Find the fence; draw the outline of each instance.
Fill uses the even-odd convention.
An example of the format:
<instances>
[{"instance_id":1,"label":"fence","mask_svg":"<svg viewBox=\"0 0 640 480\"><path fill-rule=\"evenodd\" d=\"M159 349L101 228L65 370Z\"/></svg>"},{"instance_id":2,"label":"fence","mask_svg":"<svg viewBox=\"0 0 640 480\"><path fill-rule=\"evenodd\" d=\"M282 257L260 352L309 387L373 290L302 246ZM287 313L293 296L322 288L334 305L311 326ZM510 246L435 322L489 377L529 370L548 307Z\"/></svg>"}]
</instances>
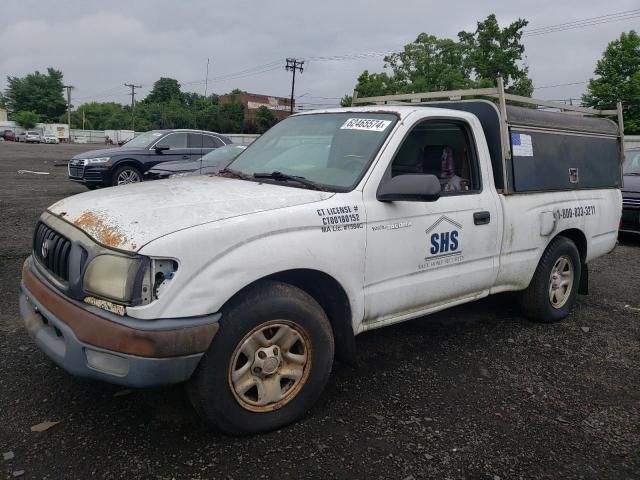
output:
<instances>
[{"instance_id":1,"label":"fence","mask_svg":"<svg viewBox=\"0 0 640 480\"><path fill-rule=\"evenodd\" d=\"M95 144L100 143L104 143L105 139L105 131L101 130L91 130L71 129L71 136L74 143L91 143ZM248 145L261 135L255 134L223 134L230 138L234 144ZM135 132L136 136L144 132Z\"/></svg>"},{"instance_id":2,"label":"fence","mask_svg":"<svg viewBox=\"0 0 640 480\"><path fill-rule=\"evenodd\" d=\"M640 135L625 135L624 139L625 147L626 148L640 148Z\"/></svg>"}]
</instances>

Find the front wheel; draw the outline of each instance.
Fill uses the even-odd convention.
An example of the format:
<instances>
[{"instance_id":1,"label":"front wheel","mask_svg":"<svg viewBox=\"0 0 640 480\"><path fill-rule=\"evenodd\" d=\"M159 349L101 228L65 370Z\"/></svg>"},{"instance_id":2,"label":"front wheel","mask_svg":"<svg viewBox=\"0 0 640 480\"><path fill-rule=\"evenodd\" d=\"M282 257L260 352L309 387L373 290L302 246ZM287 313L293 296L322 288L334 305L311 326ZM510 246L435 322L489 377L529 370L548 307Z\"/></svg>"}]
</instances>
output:
<instances>
[{"instance_id":1,"label":"front wheel","mask_svg":"<svg viewBox=\"0 0 640 480\"><path fill-rule=\"evenodd\" d=\"M129 165L127 165L117 168L113 175L112 186L124 185L134 183L138 183L142 181L142 175L140 171L136 168Z\"/></svg>"},{"instance_id":2,"label":"front wheel","mask_svg":"<svg viewBox=\"0 0 640 480\"><path fill-rule=\"evenodd\" d=\"M324 311L316 301L304 291L285 283L270 281L254 286L224 310L220 328L188 386L188 393L195 410L210 425L226 433L238 435L268 431L282 427L300 418L316 402L328 379L334 358L334 341L331 326Z\"/></svg>"},{"instance_id":3,"label":"front wheel","mask_svg":"<svg viewBox=\"0 0 640 480\"><path fill-rule=\"evenodd\" d=\"M520 298L520 303L523 313L532 321L543 323L552 323L564 319L570 312L575 302L581 275L581 263L579 253L573 241L560 235L552 241L544 252L531 282L527 289L522 292Z\"/></svg>"}]
</instances>

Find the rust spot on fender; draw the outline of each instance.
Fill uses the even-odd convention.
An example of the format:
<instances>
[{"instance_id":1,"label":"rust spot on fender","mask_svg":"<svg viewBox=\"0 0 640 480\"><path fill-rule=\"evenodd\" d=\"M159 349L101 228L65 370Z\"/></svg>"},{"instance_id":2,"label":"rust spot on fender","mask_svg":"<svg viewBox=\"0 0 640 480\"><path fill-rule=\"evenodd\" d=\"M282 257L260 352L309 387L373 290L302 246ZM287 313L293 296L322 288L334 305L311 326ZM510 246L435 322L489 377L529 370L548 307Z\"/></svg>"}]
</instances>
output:
<instances>
[{"instance_id":1,"label":"rust spot on fender","mask_svg":"<svg viewBox=\"0 0 640 480\"><path fill-rule=\"evenodd\" d=\"M81 228L98 241L106 246L117 247L124 248L128 240L126 234L122 232L119 226L109 222L108 218L98 213L90 211L85 211L82 215L73 221L73 224Z\"/></svg>"}]
</instances>

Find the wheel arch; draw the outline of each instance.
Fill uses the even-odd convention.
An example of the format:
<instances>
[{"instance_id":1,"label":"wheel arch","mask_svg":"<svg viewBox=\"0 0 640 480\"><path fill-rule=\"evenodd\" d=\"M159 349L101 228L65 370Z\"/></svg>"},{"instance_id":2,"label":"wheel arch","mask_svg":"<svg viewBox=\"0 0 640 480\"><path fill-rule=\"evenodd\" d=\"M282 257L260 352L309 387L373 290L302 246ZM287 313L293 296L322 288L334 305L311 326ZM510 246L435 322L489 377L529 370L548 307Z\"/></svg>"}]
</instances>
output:
<instances>
[{"instance_id":1,"label":"wheel arch","mask_svg":"<svg viewBox=\"0 0 640 480\"><path fill-rule=\"evenodd\" d=\"M586 236L582 230L575 228L563 230L557 234L552 240L559 236L563 236L573 241L579 251L580 257L582 264L586 263L588 245Z\"/></svg>"},{"instance_id":2,"label":"wheel arch","mask_svg":"<svg viewBox=\"0 0 640 480\"><path fill-rule=\"evenodd\" d=\"M142 172L144 172L143 163L134 158L129 157L114 161L112 167L113 173L117 169L124 166L131 166L135 167Z\"/></svg>"},{"instance_id":3,"label":"wheel arch","mask_svg":"<svg viewBox=\"0 0 640 480\"><path fill-rule=\"evenodd\" d=\"M586 236L580 229L574 228L569 229L557 233L549 243L558 237L562 236L572 241L575 245L579 253L581 265L581 274L578 286L578 293L583 294L588 294L588 283L589 276L588 267L586 262L588 250L588 244Z\"/></svg>"},{"instance_id":4,"label":"wheel arch","mask_svg":"<svg viewBox=\"0 0 640 480\"><path fill-rule=\"evenodd\" d=\"M252 288L264 281L269 280L279 281L299 288L315 299L325 312L332 327L336 350L336 357L341 361L352 365L355 360L355 339L352 320L352 307L347 293L343 286L333 277L321 271L312 269L292 269L274 273L256 280L243 288L230 298L222 308L244 293L247 289Z\"/></svg>"},{"instance_id":5,"label":"wheel arch","mask_svg":"<svg viewBox=\"0 0 640 480\"><path fill-rule=\"evenodd\" d=\"M142 163L134 158L128 157L120 160L116 160L112 165L110 172L110 183L112 183L114 179L115 174L118 169L125 166L131 166L135 168L140 172L141 180L145 170Z\"/></svg>"}]
</instances>

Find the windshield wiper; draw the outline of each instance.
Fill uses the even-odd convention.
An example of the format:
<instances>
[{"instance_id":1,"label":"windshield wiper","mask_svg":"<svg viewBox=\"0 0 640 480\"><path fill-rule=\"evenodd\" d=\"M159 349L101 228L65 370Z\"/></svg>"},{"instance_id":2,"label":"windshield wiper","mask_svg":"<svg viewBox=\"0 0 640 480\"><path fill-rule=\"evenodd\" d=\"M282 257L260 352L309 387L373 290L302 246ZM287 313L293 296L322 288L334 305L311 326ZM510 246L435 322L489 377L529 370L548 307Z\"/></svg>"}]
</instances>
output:
<instances>
[{"instance_id":1,"label":"windshield wiper","mask_svg":"<svg viewBox=\"0 0 640 480\"><path fill-rule=\"evenodd\" d=\"M215 175L228 178L236 178L246 180L253 180L253 176L245 174L237 170L226 168L215 173Z\"/></svg>"},{"instance_id":2,"label":"windshield wiper","mask_svg":"<svg viewBox=\"0 0 640 480\"><path fill-rule=\"evenodd\" d=\"M256 179L270 179L278 181L289 181L296 182L309 188L314 190L325 191L327 189L317 183L307 179L302 176L298 176L290 175L277 171L271 172L264 172L254 173L253 176Z\"/></svg>"}]
</instances>

